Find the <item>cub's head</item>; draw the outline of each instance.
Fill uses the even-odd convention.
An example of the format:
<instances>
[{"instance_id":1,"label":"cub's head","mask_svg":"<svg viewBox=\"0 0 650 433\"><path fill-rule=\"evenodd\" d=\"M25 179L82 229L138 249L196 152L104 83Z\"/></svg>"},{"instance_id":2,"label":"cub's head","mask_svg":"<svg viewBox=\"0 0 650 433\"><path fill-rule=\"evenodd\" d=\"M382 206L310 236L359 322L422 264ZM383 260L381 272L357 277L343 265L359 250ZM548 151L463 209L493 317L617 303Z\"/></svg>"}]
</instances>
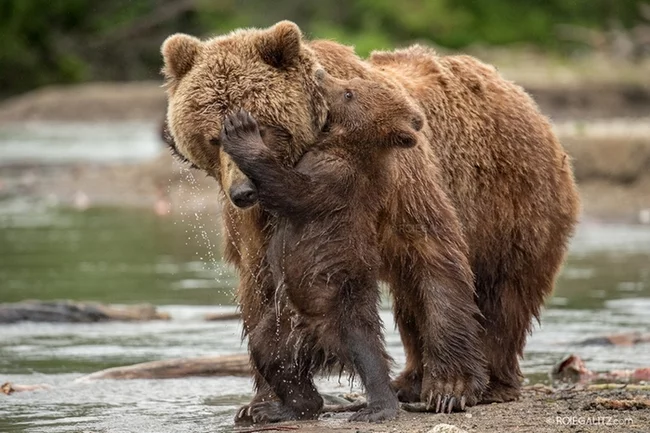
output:
<instances>
[{"instance_id":1,"label":"cub's head","mask_svg":"<svg viewBox=\"0 0 650 433\"><path fill-rule=\"evenodd\" d=\"M268 29L245 29L235 31L227 35L203 41L188 35L178 34L169 37L162 46L168 103L167 122L172 150L181 158L218 179L224 192L235 206L243 208L256 204L256 191L251 182L240 172L220 146L219 137L225 115L238 107L244 108L256 117L267 145L289 164L294 163L315 140L326 121L327 107L315 71L321 68L316 55L303 40L301 31L294 23L283 21Z\"/></svg>"},{"instance_id":2,"label":"cub's head","mask_svg":"<svg viewBox=\"0 0 650 433\"><path fill-rule=\"evenodd\" d=\"M358 78L354 78L350 80L342 80L333 77L321 69L316 72L316 77L320 80L324 95L329 107L327 122L325 129L329 129L331 134L339 135L352 145L377 145L385 147L398 147L407 148L414 147L418 140L418 132L423 128L424 116L411 100L400 89L392 87L386 83Z\"/></svg>"}]
</instances>

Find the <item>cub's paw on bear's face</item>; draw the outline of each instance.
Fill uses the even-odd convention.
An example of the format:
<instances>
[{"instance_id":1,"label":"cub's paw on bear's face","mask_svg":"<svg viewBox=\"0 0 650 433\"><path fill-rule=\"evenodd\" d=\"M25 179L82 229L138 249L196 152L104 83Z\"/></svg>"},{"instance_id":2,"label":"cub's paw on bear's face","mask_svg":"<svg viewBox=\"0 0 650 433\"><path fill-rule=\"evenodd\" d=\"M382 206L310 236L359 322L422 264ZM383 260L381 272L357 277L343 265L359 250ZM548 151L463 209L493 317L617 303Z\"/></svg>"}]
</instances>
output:
<instances>
[{"instance_id":1,"label":"cub's paw on bear's face","mask_svg":"<svg viewBox=\"0 0 650 433\"><path fill-rule=\"evenodd\" d=\"M258 151L263 150L265 146L262 140L259 127L256 121L251 114L241 108L236 113L232 113L226 116L220 136L220 141L224 151L232 156L243 157L254 154Z\"/></svg>"}]
</instances>

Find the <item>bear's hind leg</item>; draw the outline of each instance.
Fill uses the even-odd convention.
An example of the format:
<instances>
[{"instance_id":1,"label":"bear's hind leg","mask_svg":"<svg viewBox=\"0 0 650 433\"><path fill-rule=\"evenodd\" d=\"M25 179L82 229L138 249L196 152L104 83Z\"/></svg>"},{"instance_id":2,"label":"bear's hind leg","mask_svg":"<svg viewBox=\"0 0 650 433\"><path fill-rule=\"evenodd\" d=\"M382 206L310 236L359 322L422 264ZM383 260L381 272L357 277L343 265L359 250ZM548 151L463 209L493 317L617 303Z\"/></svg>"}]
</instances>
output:
<instances>
[{"instance_id":1,"label":"bear's hind leg","mask_svg":"<svg viewBox=\"0 0 650 433\"><path fill-rule=\"evenodd\" d=\"M489 384L481 399L481 403L505 402L515 400L519 397L523 378L518 360L523 354L527 336L530 332L533 319L538 317L546 295L551 293L553 286L554 270L544 269L538 263L520 267L528 270L525 275L522 271L516 275L505 274L488 279L497 283L486 284L477 274L477 286L478 302L484 317L484 351L488 362Z\"/></svg>"}]
</instances>

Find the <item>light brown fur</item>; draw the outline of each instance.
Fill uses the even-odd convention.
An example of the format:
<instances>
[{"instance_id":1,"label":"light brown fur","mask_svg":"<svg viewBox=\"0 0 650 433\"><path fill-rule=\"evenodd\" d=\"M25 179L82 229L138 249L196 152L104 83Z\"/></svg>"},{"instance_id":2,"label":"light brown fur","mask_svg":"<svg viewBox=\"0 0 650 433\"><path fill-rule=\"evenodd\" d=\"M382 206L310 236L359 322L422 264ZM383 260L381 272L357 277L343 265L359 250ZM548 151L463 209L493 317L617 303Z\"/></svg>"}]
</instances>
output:
<instances>
[{"instance_id":1,"label":"light brown fur","mask_svg":"<svg viewBox=\"0 0 650 433\"><path fill-rule=\"evenodd\" d=\"M483 394L484 401L507 401L518 397L521 373L518 364L533 317L538 317L544 298L551 293L580 209L571 167L549 124L525 91L500 77L494 69L468 56L441 57L425 47L415 46L404 50L374 53L365 63L346 47L327 41L304 42L295 24L284 22L268 30L242 30L204 42L178 43L179 35L170 37L163 47L169 99L168 123L179 153L220 180L223 190L228 193L235 171L212 140L218 136L225 114L239 105L253 113L275 139L271 148L290 166L314 143L326 117L327 107L314 81L314 71L321 66L336 78L366 78L394 86L419 105L427 120L423 131L430 144L396 155L398 176L382 203L378 230L383 262L382 278L390 284L396 317L407 355L407 367L394 383L402 401L424 400L439 410L438 397L459 409L461 397L473 405ZM256 206L242 212L224 198L227 245L226 256L240 271L239 301L243 311L246 333L255 328L263 311L272 301L273 288L264 256L274 219ZM258 380L258 400L270 396L263 382ZM186 71L188 52L193 59L192 67Z\"/></svg>"}]
</instances>

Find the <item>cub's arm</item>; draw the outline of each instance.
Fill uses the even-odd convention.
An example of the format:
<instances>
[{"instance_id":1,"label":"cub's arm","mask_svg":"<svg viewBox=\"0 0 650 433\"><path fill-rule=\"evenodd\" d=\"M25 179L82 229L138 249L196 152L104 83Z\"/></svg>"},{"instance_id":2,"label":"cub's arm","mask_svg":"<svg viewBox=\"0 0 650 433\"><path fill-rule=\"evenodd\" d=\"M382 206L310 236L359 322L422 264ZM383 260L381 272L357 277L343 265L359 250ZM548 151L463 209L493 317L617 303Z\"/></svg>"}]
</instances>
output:
<instances>
[{"instance_id":1,"label":"cub's arm","mask_svg":"<svg viewBox=\"0 0 650 433\"><path fill-rule=\"evenodd\" d=\"M285 167L264 143L256 121L249 113L242 110L226 117L220 139L224 151L229 154L239 168L257 186L259 203L265 208L284 217L298 218L307 220L324 213L335 212L349 205L352 177L353 173L349 164L342 159L323 152L309 152L301 159L296 168Z\"/></svg>"}]
</instances>

